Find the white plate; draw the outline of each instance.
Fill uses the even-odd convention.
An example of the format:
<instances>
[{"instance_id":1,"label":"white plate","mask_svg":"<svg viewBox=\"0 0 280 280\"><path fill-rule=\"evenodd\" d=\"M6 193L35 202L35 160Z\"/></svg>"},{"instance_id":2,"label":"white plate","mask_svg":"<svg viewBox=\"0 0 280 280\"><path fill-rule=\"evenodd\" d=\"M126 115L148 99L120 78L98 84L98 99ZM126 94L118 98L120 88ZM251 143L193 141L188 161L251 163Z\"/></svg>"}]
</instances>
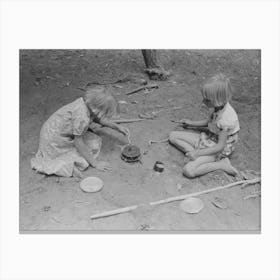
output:
<instances>
[{"instance_id":1,"label":"white plate","mask_svg":"<svg viewBox=\"0 0 280 280\"><path fill-rule=\"evenodd\" d=\"M180 205L181 208L184 212L192 214L198 213L204 208L204 204L202 200L198 198L190 197L181 202Z\"/></svg>"},{"instance_id":2,"label":"white plate","mask_svg":"<svg viewBox=\"0 0 280 280\"><path fill-rule=\"evenodd\" d=\"M103 182L100 178L96 177L88 177L84 179L83 179L80 184L80 188L85 192L89 192L92 193L100 191L103 187Z\"/></svg>"}]
</instances>

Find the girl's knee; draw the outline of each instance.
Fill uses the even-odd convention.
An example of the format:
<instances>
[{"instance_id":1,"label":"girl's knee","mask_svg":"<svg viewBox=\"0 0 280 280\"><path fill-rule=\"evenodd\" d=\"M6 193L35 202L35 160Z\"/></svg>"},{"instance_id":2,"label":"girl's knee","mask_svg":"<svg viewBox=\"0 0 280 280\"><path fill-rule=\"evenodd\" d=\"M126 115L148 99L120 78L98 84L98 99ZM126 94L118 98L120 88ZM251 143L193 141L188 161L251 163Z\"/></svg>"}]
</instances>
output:
<instances>
[{"instance_id":1,"label":"girl's knee","mask_svg":"<svg viewBox=\"0 0 280 280\"><path fill-rule=\"evenodd\" d=\"M194 164L191 162L187 164L186 164L183 169L183 175L189 178L193 178L196 177L195 168Z\"/></svg>"},{"instance_id":2,"label":"girl's knee","mask_svg":"<svg viewBox=\"0 0 280 280\"><path fill-rule=\"evenodd\" d=\"M169 140L171 143L175 143L174 142L177 138L177 132L176 131L172 131L169 135Z\"/></svg>"}]
</instances>

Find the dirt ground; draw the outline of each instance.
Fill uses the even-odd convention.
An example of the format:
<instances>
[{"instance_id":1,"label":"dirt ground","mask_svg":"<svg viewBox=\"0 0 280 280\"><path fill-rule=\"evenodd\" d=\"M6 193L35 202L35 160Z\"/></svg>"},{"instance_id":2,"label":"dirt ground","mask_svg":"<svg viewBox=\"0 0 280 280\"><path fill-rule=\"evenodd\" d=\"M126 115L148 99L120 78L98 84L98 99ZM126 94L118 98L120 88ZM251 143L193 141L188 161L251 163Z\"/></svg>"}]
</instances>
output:
<instances>
[{"instance_id":1,"label":"dirt ground","mask_svg":"<svg viewBox=\"0 0 280 280\"><path fill-rule=\"evenodd\" d=\"M100 134L104 138L100 159L107 160L113 165L113 171L105 173L90 168L83 173L87 176L99 176L104 182L104 188L98 193L84 193L79 187L79 180L74 178L62 178L35 173L30 167L30 160L37 151L41 126L50 115L62 106L74 100L84 93L76 87L82 87L89 82L112 82L131 73L148 80L144 72L144 61L140 50L21 50L20 55L20 199L20 231L77 230L105 231L130 230L144 232L156 230L173 231L259 231L261 226L260 219L260 197L244 200L243 197L260 189L260 185L249 186L243 189L237 187L200 196L204 203L204 209L198 214L186 214L179 207L179 201L154 207L142 207L135 211L128 213L96 220L90 220L90 216L95 213L136 204L142 204L169 197L198 191L227 184L235 180L219 171L194 179L188 179L182 176L183 154L167 143L154 144L143 157L143 163L130 164L121 160L119 145L126 144L126 139L121 135L107 128L100 129ZM139 113L158 112L155 119L125 125L130 129L132 142L144 151L148 149L148 139L164 139L177 126L169 120L185 118L199 119L206 115L207 111L200 107L202 100L199 89L205 79L218 72L224 73L230 77L235 90L232 104L238 113L241 127L240 140L232 157L232 164L241 171L250 170L261 171L261 55L259 50L160 50L159 54L165 69L173 71L168 81L156 81L160 88L149 91L141 91L130 96L124 95L127 91L140 86L132 82L119 83L111 86L116 97L121 102L120 106L122 118L138 117ZM221 209L216 207L211 203L216 196L227 201L228 209ZM165 170L160 176L152 170L156 160L164 162Z\"/></svg>"}]
</instances>

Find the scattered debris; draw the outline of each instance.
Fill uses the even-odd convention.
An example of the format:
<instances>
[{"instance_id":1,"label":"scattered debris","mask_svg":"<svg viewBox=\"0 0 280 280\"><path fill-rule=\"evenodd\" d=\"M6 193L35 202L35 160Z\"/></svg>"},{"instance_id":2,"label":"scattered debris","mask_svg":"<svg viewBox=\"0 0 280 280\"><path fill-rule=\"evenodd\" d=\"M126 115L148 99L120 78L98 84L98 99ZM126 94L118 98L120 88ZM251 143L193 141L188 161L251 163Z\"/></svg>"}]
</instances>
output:
<instances>
[{"instance_id":1,"label":"scattered debris","mask_svg":"<svg viewBox=\"0 0 280 280\"><path fill-rule=\"evenodd\" d=\"M57 78L50 76L46 76L47 79L55 80Z\"/></svg>"},{"instance_id":2,"label":"scattered debris","mask_svg":"<svg viewBox=\"0 0 280 280\"><path fill-rule=\"evenodd\" d=\"M233 214L237 216L241 216L241 213L237 211L234 211Z\"/></svg>"},{"instance_id":3,"label":"scattered debris","mask_svg":"<svg viewBox=\"0 0 280 280\"><path fill-rule=\"evenodd\" d=\"M142 90L146 90L146 89L150 90L153 89L158 88L160 87L156 84L149 84L142 86L135 89L131 91L126 93L126 95L131 95L138 92Z\"/></svg>"},{"instance_id":4,"label":"scattered debris","mask_svg":"<svg viewBox=\"0 0 280 280\"><path fill-rule=\"evenodd\" d=\"M62 89L66 87L69 87L71 83L72 82L67 82L63 84L59 87ZM79 89L81 89L80 87Z\"/></svg>"},{"instance_id":5,"label":"scattered debris","mask_svg":"<svg viewBox=\"0 0 280 280\"><path fill-rule=\"evenodd\" d=\"M123 87L123 86L116 84L114 86L115 88L119 88L122 89Z\"/></svg>"},{"instance_id":6,"label":"scattered debris","mask_svg":"<svg viewBox=\"0 0 280 280\"><path fill-rule=\"evenodd\" d=\"M213 201L211 203L218 208L223 209L227 209L228 207L228 206L227 202L223 199L219 197L215 197Z\"/></svg>"},{"instance_id":7,"label":"scattered debris","mask_svg":"<svg viewBox=\"0 0 280 280\"><path fill-rule=\"evenodd\" d=\"M152 113L141 113L137 116L139 116L139 118L144 119L153 119L157 116L156 115L153 111Z\"/></svg>"},{"instance_id":8,"label":"scattered debris","mask_svg":"<svg viewBox=\"0 0 280 280\"><path fill-rule=\"evenodd\" d=\"M61 223L61 221L60 221L55 217L51 217L51 219L58 223Z\"/></svg>"},{"instance_id":9,"label":"scattered debris","mask_svg":"<svg viewBox=\"0 0 280 280\"><path fill-rule=\"evenodd\" d=\"M243 200L246 200L252 198L260 197L261 195L261 191L257 191L252 193L251 194L244 197L243 196Z\"/></svg>"},{"instance_id":10,"label":"scattered debris","mask_svg":"<svg viewBox=\"0 0 280 280\"><path fill-rule=\"evenodd\" d=\"M39 86L41 83L42 78L41 77L37 77L34 82L33 84L36 86Z\"/></svg>"},{"instance_id":11,"label":"scattered debris","mask_svg":"<svg viewBox=\"0 0 280 280\"><path fill-rule=\"evenodd\" d=\"M48 212L51 208L51 206L44 206L42 210L45 212Z\"/></svg>"},{"instance_id":12,"label":"scattered debris","mask_svg":"<svg viewBox=\"0 0 280 280\"><path fill-rule=\"evenodd\" d=\"M181 190L183 186L181 183L177 183L176 188L178 189L176 190Z\"/></svg>"},{"instance_id":13,"label":"scattered debris","mask_svg":"<svg viewBox=\"0 0 280 280\"><path fill-rule=\"evenodd\" d=\"M148 149L144 151L143 154L143 155L147 155L149 151Z\"/></svg>"},{"instance_id":14,"label":"scattered debris","mask_svg":"<svg viewBox=\"0 0 280 280\"><path fill-rule=\"evenodd\" d=\"M128 104L128 102L123 100L118 101L119 104Z\"/></svg>"},{"instance_id":15,"label":"scattered debris","mask_svg":"<svg viewBox=\"0 0 280 280\"><path fill-rule=\"evenodd\" d=\"M191 197L186 199L180 203L180 208L185 212L190 214L194 214L198 213L204 208L204 204L202 200L198 198Z\"/></svg>"},{"instance_id":16,"label":"scattered debris","mask_svg":"<svg viewBox=\"0 0 280 280\"><path fill-rule=\"evenodd\" d=\"M170 109L172 110L179 110L185 108L182 106L177 106L179 107L174 107Z\"/></svg>"},{"instance_id":17,"label":"scattered debris","mask_svg":"<svg viewBox=\"0 0 280 280\"><path fill-rule=\"evenodd\" d=\"M146 231L151 230L151 226L147 224L141 224L139 228L140 231Z\"/></svg>"},{"instance_id":18,"label":"scattered debris","mask_svg":"<svg viewBox=\"0 0 280 280\"><path fill-rule=\"evenodd\" d=\"M154 171L162 173L164 170L164 164L162 162L158 161L156 161L153 168L154 170Z\"/></svg>"},{"instance_id":19,"label":"scattered debris","mask_svg":"<svg viewBox=\"0 0 280 280\"><path fill-rule=\"evenodd\" d=\"M167 71L161 68L149 68L145 69L145 71L149 76L151 80L167 80L167 79L171 74L171 72L169 71Z\"/></svg>"},{"instance_id":20,"label":"scattered debris","mask_svg":"<svg viewBox=\"0 0 280 280\"><path fill-rule=\"evenodd\" d=\"M137 77L133 75L128 75L126 76L118 79L114 81L109 81L107 82L103 81L104 82L95 81L89 82L84 86L87 87L95 85L113 85L118 88L124 88L121 86L115 84L121 83L130 82L142 85L146 85L147 83L147 81L145 79Z\"/></svg>"}]
</instances>

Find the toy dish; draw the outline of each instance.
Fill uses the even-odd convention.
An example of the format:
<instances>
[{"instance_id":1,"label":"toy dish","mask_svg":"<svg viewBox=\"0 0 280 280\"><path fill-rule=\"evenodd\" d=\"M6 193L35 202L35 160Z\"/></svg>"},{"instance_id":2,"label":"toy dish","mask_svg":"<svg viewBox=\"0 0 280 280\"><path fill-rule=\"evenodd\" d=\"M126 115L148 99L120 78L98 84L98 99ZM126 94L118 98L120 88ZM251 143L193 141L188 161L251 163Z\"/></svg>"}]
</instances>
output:
<instances>
[{"instance_id":1,"label":"toy dish","mask_svg":"<svg viewBox=\"0 0 280 280\"><path fill-rule=\"evenodd\" d=\"M96 177L88 177L84 179L83 179L80 184L80 188L85 192L89 192L92 193L100 191L103 187L103 182L100 178Z\"/></svg>"},{"instance_id":2,"label":"toy dish","mask_svg":"<svg viewBox=\"0 0 280 280\"><path fill-rule=\"evenodd\" d=\"M192 214L198 213L204 208L204 204L202 200L198 198L190 197L181 202L180 205L181 208L184 212Z\"/></svg>"}]
</instances>

